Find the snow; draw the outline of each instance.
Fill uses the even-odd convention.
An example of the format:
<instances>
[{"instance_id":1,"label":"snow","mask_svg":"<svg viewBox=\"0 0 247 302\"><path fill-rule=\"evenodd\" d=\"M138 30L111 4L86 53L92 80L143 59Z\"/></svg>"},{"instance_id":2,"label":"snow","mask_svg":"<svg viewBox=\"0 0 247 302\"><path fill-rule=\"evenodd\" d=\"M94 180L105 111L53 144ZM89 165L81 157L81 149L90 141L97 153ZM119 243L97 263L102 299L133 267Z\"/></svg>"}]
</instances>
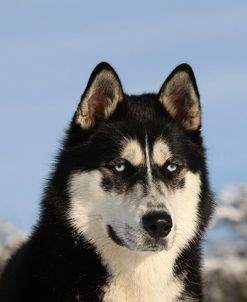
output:
<instances>
[{"instance_id":1,"label":"snow","mask_svg":"<svg viewBox=\"0 0 247 302\"><path fill-rule=\"evenodd\" d=\"M230 187L223 190L219 196L218 204L212 226L207 235L207 243L205 249L205 256L206 256L204 269L205 289L206 301L225 302L247 302L247 184L246 186Z\"/></svg>"}]
</instances>

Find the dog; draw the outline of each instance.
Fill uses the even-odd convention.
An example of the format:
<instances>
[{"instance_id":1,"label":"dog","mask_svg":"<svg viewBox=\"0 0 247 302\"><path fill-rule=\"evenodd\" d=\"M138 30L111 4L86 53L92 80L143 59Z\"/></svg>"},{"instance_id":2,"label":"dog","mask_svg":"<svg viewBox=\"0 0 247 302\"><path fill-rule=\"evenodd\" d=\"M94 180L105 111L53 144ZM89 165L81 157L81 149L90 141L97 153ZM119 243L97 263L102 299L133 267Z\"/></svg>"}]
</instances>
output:
<instances>
[{"instance_id":1,"label":"dog","mask_svg":"<svg viewBox=\"0 0 247 302\"><path fill-rule=\"evenodd\" d=\"M203 301L201 271L201 243L203 234L213 212L213 200L208 178L205 151L201 134L201 108L198 89L193 71L189 65L183 64L174 69L162 85L158 94L128 95L124 93L120 80L115 70L108 63L102 62L94 69L71 122L53 170L50 176L44 192L39 220L30 237L10 259L0 281L0 302L74 302L78 301L131 302L168 302L187 301L194 302Z\"/></svg>"}]
</instances>

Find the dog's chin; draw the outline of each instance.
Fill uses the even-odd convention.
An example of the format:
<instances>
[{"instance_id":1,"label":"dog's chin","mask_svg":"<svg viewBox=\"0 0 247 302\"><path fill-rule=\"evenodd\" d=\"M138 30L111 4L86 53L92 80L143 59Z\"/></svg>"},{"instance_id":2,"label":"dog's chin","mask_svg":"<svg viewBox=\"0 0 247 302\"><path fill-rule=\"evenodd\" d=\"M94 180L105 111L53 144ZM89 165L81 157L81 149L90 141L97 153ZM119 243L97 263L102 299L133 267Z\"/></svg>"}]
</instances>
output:
<instances>
[{"instance_id":1,"label":"dog's chin","mask_svg":"<svg viewBox=\"0 0 247 302\"><path fill-rule=\"evenodd\" d=\"M134 250L139 253L144 254L150 254L165 251L167 251L171 249L172 245L169 241L170 240L162 240L162 242L160 242L152 244L148 244L141 246L143 247L138 247L135 249Z\"/></svg>"},{"instance_id":2,"label":"dog's chin","mask_svg":"<svg viewBox=\"0 0 247 302\"><path fill-rule=\"evenodd\" d=\"M162 239L157 242L158 241L152 240L145 240L148 241L144 244L140 246L141 245L130 244L119 236L115 231L111 225L107 225L107 232L110 239L117 245L137 253L144 254L150 254L159 252L163 251L167 251L171 249L173 240L166 239Z\"/></svg>"}]
</instances>

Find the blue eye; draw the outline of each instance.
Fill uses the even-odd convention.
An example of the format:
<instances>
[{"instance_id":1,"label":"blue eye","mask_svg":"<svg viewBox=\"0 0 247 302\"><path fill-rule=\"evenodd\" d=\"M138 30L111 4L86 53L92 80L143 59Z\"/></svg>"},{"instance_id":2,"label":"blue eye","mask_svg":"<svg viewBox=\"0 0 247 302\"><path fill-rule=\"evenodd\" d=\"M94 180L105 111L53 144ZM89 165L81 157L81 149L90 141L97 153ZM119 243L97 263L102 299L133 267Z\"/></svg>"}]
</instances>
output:
<instances>
[{"instance_id":1,"label":"blue eye","mask_svg":"<svg viewBox=\"0 0 247 302\"><path fill-rule=\"evenodd\" d=\"M167 165L166 169L170 172L175 172L177 170L178 166L177 164L171 163L168 165Z\"/></svg>"},{"instance_id":2,"label":"blue eye","mask_svg":"<svg viewBox=\"0 0 247 302\"><path fill-rule=\"evenodd\" d=\"M125 164L123 163L119 163L114 166L114 167L117 172L123 172L125 169Z\"/></svg>"}]
</instances>

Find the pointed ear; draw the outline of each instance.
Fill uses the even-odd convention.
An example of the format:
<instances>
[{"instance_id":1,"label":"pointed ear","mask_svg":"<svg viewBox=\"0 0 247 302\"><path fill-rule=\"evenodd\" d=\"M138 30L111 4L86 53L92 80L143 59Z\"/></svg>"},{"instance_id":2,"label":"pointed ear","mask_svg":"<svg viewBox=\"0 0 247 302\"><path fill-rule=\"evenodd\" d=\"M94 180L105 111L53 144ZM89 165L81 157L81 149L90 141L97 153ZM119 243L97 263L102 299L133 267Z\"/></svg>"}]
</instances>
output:
<instances>
[{"instance_id":1,"label":"pointed ear","mask_svg":"<svg viewBox=\"0 0 247 302\"><path fill-rule=\"evenodd\" d=\"M111 116L116 108L118 103L122 101L124 96L122 88L121 83L115 71L109 64L103 62L98 64L92 73L86 88L81 98L81 101L77 109L75 116L75 123L79 125L84 129L88 129L92 127L98 119L99 120L106 119Z\"/></svg>"},{"instance_id":2,"label":"pointed ear","mask_svg":"<svg viewBox=\"0 0 247 302\"><path fill-rule=\"evenodd\" d=\"M191 130L191 131L199 129L201 124L201 114L200 99L194 74L192 69L189 65L185 64L181 64L171 73L162 86L158 96L159 100L171 116L176 119L185 130Z\"/></svg>"}]
</instances>

